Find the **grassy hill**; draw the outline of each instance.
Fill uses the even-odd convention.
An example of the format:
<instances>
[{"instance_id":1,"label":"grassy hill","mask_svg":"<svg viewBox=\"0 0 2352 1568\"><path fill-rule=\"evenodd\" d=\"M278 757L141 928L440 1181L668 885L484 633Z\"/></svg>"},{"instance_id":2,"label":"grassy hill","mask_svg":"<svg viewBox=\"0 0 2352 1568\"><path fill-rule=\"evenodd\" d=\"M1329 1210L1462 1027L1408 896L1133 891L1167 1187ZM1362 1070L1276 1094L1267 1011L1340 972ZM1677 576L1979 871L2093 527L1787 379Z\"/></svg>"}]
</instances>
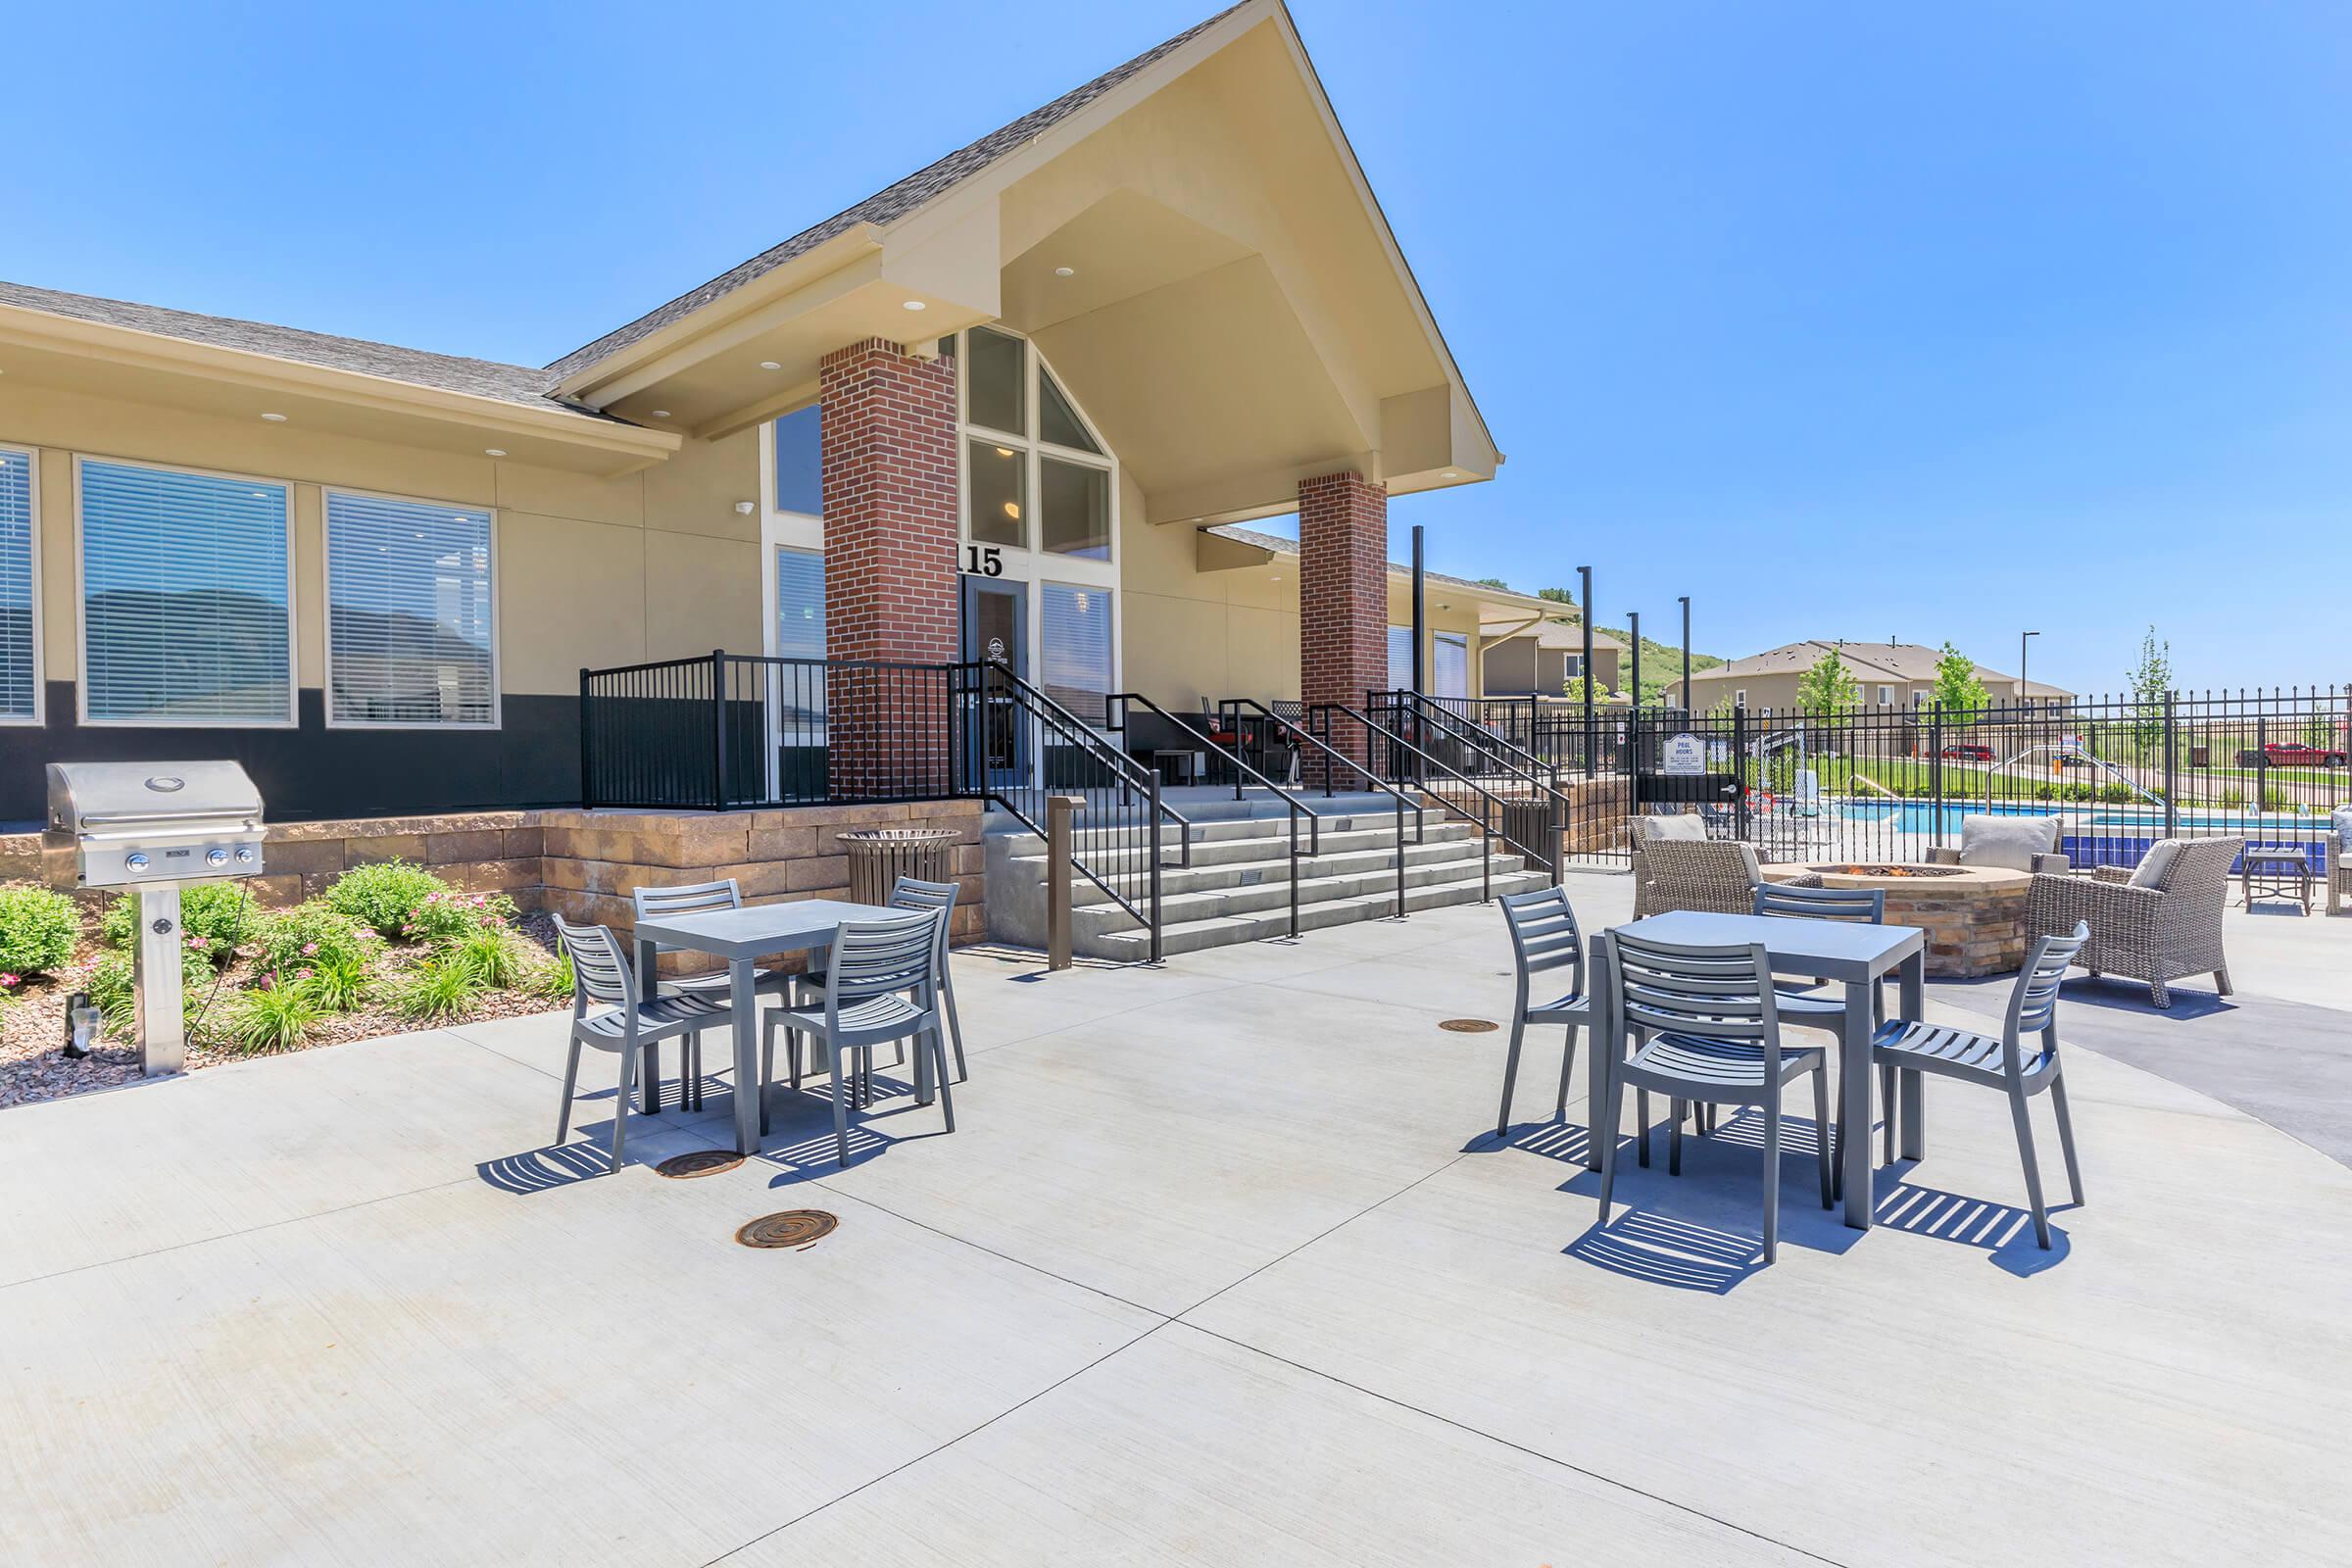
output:
<instances>
[{"instance_id":1,"label":"grassy hill","mask_svg":"<svg viewBox=\"0 0 2352 1568\"><path fill-rule=\"evenodd\" d=\"M1682 652L1679 646L1662 643L1645 634L1641 640L1642 687L1641 698L1644 703L1658 699L1667 687L1679 682L1682 674ZM1693 651L1690 662L1694 672L1722 665L1729 662L1720 657ZM1596 626L1595 630L1631 647L1632 639L1626 628ZM1630 655L1621 662L1620 679L1631 680Z\"/></svg>"}]
</instances>

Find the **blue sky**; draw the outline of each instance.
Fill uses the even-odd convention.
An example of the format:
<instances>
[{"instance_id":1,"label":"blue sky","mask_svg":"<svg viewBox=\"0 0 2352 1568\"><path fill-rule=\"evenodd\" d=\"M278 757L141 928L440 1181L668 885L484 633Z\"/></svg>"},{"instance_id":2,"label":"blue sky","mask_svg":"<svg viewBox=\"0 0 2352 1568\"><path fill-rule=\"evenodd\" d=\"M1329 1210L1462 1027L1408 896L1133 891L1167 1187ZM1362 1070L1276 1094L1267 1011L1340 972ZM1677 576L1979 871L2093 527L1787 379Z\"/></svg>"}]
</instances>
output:
<instances>
[{"instance_id":1,"label":"blue sky","mask_svg":"<svg viewBox=\"0 0 2352 1568\"><path fill-rule=\"evenodd\" d=\"M2108 4L1426 4L1296 0L1295 13L1326 85L1509 463L1497 483L1398 503L1392 520L1429 525L1433 566L1537 587L1595 566L1599 618L1670 626L1678 593L1695 596L1701 649L1741 654L1806 635L1958 642L1991 665L2014 668L2018 631L2038 627L2033 671L2087 691L2117 686L2153 620L2183 683L2229 685L2352 678L2352 15L2335 6ZM420 2L394 8L110 8L104 49L85 14L55 7L15 18L1 122L11 159L0 277L532 364L544 363L1199 19L1210 0L661 8L581 3L493 9Z\"/></svg>"}]
</instances>

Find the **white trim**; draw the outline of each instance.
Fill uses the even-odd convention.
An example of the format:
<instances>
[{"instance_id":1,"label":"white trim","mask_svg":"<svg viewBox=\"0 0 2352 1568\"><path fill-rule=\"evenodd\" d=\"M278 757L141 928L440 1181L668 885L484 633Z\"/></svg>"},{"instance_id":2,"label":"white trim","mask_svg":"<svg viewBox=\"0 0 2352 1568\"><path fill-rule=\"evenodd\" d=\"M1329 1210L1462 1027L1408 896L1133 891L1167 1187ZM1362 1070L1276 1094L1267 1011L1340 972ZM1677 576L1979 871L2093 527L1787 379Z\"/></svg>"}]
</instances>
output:
<instances>
[{"instance_id":1,"label":"white trim","mask_svg":"<svg viewBox=\"0 0 2352 1568\"><path fill-rule=\"evenodd\" d=\"M379 492L320 484L319 495L322 664L321 703L324 726L329 729L449 731L488 732L503 729L500 595L499 521L498 509L443 499ZM328 513L330 498L336 495L481 514L488 517L488 582L491 718L486 722L338 720L334 712L332 590L331 585L331 523Z\"/></svg>"},{"instance_id":2,"label":"white trim","mask_svg":"<svg viewBox=\"0 0 2352 1568\"><path fill-rule=\"evenodd\" d=\"M0 711L0 727L44 727L46 710L43 605L41 480L40 448L0 443L0 454L24 459L28 472L29 549L28 557L29 619L31 642L31 714L20 718Z\"/></svg>"},{"instance_id":3,"label":"white trim","mask_svg":"<svg viewBox=\"0 0 2352 1568\"><path fill-rule=\"evenodd\" d=\"M297 546L293 480L77 452L73 454L74 485L74 504L75 614L77 627L76 715L79 726L120 728L291 729L299 727L299 641L296 569ZM278 488L284 496L287 688L286 719L90 718L88 711L89 668L82 469L90 461L109 466L230 480Z\"/></svg>"}]
</instances>

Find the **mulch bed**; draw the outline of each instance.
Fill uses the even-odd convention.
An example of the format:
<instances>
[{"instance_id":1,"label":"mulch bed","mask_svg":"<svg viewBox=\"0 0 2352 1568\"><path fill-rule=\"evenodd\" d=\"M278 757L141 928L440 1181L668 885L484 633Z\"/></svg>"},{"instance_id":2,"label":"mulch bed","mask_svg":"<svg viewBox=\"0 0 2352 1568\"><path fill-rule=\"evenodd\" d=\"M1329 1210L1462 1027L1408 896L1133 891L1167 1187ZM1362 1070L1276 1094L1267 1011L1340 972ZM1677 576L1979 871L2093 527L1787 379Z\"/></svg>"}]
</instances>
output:
<instances>
[{"instance_id":1,"label":"mulch bed","mask_svg":"<svg viewBox=\"0 0 2352 1568\"><path fill-rule=\"evenodd\" d=\"M111 950L85 939L71 965L53 975L27 982L0 1006L0 1109L142 1081L136 1047L105 1041L87 1057L73 1060L62 1055L67 1002ZM405 1017L388 1001L376 1000L352 1012L325 1015L297 1050L458 1024L556 1010L568 1004L564 999L529 990L491 990L457 1016L425 1022ZM429 956L426 949L385 945L377 950L378 995L387 996L407 970ZM186 1049L186 1067L193 1071L257 1054L209 1040L201 1020ZM255 978L251 950L242 948L233 961L221 972L214 1006L224 1008L234 990ZM542 913L517 921L518 935L552 956L556 947L553 921ZM188 965L184 983L191 989L212 984L200 962Z\"/></svg>"}]
</instances>

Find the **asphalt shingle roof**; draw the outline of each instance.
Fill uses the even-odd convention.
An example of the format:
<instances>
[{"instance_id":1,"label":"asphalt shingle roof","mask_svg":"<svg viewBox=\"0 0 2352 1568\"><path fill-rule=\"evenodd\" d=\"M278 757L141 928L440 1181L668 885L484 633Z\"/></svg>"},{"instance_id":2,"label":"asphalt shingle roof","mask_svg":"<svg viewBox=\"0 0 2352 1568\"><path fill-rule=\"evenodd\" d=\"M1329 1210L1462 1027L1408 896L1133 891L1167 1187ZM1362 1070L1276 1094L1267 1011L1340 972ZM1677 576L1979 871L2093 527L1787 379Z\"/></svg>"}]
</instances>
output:
<instances>
[{"instance_id":1,"label":"asphalt shingle roof","mask_svg":"<svg viewBox=\"0 0 2352 1568\"><path fill-rule=\"evenodd\" d=\"M544 370L235 318L212 316L0 281L0 304L213 346L254 353L323 368L364 373L422 386L604 420L609 416L547 397Z\"/></svg>"},{"instance_id":2,"label":"asphalt shingle roof","mask_svg":"<svg viewBox=\"0 0 2352 1568\"><path fill-rule=\"evenodd\" d=\"M935 198L1011 153L1174 51L1242 7L1238 3L1051 102L767 250L625 325L547 366L544 384L550 387L861 223L887 224L908 216Z\"/></svg>"}]
</instances>

